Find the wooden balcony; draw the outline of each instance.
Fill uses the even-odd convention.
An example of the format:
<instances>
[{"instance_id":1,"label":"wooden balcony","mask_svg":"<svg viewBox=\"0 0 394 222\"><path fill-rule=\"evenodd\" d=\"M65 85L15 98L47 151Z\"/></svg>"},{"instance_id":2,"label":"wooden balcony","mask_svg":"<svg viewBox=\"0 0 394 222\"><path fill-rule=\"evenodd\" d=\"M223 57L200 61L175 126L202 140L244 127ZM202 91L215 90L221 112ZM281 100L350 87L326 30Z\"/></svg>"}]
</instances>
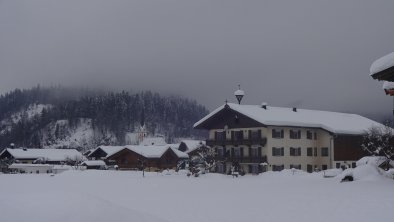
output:
<instances>
[{"instance_id":1,"label":"wooden balcony","mask_svg":"<svg viewBox=\"0 0 394 222\"><path fill-rule=\"evenodd\" d=\"M219 161L230 162L247 163L260 163L267 162L267 156L254 157L244 156L240 157L232 156L217 156L216 155L215 160Z\"/></svg>"},{"instance_id":2,"label":"wooden balcony","mask_svg":"<svg viewBox=\"0 0 394 222\"><path fill-rule=\"evenodd\" d=\"M206 140L206 144L209 146L221 146L232 145L236 146L240 145L244 145L248 146L255 145L263 146L263 148L266 144L267 140L266 138L258 138L254 139L233 139L227 140L229 139L221 140L212 140L210 139Z\"/></svg>"}]
</instances>

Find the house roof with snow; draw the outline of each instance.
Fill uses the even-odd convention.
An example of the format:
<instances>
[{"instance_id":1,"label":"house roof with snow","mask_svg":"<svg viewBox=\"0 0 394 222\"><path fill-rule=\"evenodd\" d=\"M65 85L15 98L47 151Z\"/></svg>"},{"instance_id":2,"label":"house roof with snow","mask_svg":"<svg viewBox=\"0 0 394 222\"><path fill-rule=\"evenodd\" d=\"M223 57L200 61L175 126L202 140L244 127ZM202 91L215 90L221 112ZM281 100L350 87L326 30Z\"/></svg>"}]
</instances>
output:
<instances>
[{"instance_id":1,"label":"house roof with snow","mask_svg":"<svg viewBox=\"0 0 394 222\"><path fill-rule=\"evenodd\" d=\"M46 160L47 161L65 161L69 159L81 159L84 157L81 153L74 149L8 149L10 148L3 150L0 154L0 158L1 158L7 154L11 155L13 158L18 159L31 159L33 160L41 158Z\"/></svg>"},{"instance_id":2,"label":"house roof with snow","mask_svg":"<svg viewBox=\"0 0 394 222\"><path fill-rule=\"evenodd\" d=\"M110 148L106 147L103 149L106 150L110 149L112 151L107 153L110 153L104 158L109 158L112 156L125 149L127 149L144 157L148 159L152 159L161 158L167 151L171 150L178 158L183 159L189 158L188 154L185 153L178 150L167 145L163 146L153 145L148 146L147 144L146 146L140 145L129 145L125 146L118 146ZM101 147L97 148L98 149Z\"/></svg>"},{"instance_id":3,"label":"house roof with snow","mask_svg":"<svg viewBox=\"0 0 394 222\"><path fill-rule=\"evenodd\" d=\"M375 79L381 80L394 81L394 52L391 53L378 59L374 62L372 64L370 68L370 75Z\"/></svg>"},{"instance_id":4,"label":"house roof with snow","mask_svg":"<svg viewBox=\"0 0 394 222\"><path fill-rule=\"evenodd\" d=\"M102 157L105 158L106 158L114 154L115 153L119 152L120 150L124 149L124 146L99 146L91 152L90 153L88 156L91 157L98 153L99 152L103 152Z\"/></svg>"},{"instance_id":5,"label":"house roof with snow","mask_svg":"<svg viewBox=\"0 0 394 222\"><path fill-rule=\"evenodd\" d=\"M85 161L81 163L81 165L92 166L105 166L106 164L104 161L100 160L87 160L89 161Z\"/></svg>"},{"instance_id":6,"label":"house roof with snow","mask_svg":"<svg viewBox=\"0 0 394 222\"><path fill-rule=\"evenodd\" d=\"M206 142L205 141L197 140L183 140L182 139L181 144L179 147L180 149L184 147L181 147L183 143L186 147L186 150L183 152L189 153L195 150L204 145L206 145ZM182 149L181 151L183 151Z\"/></svg>"},{"instance_id":7,"label":"house roof with snow","mask_svg":"<svg viewBox=\"0 0 394 222\"><path fill-rule=\"evenodd\" d=\"M219 116L221 112L226 111L234 112L234 114L241 114L265 126L292 126L297 127L320 128L336 134L351 134L355 135L364 134L366 130L372 127L381 127L384 125L359 115L353 114L335 112L301 109L296 109L294 112L292 108L266 106L266 110L259 105L242 105L230 103L221 106L194 124L194 128L201 129L209 129L209 121Z\"/></svg>"},{"instance_id":8,"label":"house roof with snow","mask_svg":"<svg viewBox=\"0 0 394 222\"><path fill-rule=\"evenodd\" d=\"M153 145L151 146L128 146L124 147L138 154L147 158L160 158L166 151L171 150L179 157L177 158L189 158L189 156L185 153L166 145L164 146L159 146Z\"/></svg>"}]
</instances>

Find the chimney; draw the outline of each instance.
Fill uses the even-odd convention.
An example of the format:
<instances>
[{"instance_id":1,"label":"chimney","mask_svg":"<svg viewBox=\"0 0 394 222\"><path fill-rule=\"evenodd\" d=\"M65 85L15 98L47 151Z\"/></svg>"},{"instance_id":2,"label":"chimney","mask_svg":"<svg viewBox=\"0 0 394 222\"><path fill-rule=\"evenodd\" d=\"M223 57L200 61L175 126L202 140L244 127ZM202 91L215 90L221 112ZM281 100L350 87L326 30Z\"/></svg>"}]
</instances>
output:
<instances>
[{"instance_id":1,"label":"chimney","mask_svg":"<svg viewBox=\"0 0 394 222\"><path fill-rule=\"evenodd\" d=\"M13 143L11 143L10 146L11 149L14 149L15 148L15 144Z\"/></svg>"},{"instance_id":2,"label":"chimney","mask_svg":"<svg viewBox=\"0 0 394 222\"><path fill-rule=\"evenodd\" d=\"M292 110L294 111L292 112L297 112L297 108L295 107L294 106Z\"/></svg>"},{"instance_id":3,"label":"chimney","mask_svg":"<svg viewBox=\"0 0 394 222\"><path fill-rule=\"evenodd\" d=\"M261 108L265 109L266 111L268 104L264 102L261 104Z\"/></svg>"}]
</instances>

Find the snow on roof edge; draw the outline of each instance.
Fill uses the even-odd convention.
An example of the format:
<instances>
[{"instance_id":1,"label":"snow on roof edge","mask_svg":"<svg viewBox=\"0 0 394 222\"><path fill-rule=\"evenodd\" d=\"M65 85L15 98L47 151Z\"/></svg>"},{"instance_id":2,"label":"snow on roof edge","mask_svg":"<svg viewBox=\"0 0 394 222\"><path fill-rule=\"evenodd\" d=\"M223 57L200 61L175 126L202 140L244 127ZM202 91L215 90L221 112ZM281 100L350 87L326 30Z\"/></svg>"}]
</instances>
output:
<instances>
[{"instance_id":1,"label":"snow on roof edge","mask_svg":"<svg viewBox=\"0 0 394 222\"><path fill-rule=\"evenodd\" d=\"M394 66L394 52L392 52L378 59L373 62L370 68L370 75L373 75L384 70Z\"/></svg>"},{"instance_id":2,"label":"snow on roof edge","mask_svg":"<svg viewBox=\"0 0 394 222\"><path fill-rule=\"evenodd\" d=\"M361 134L369 128L361 127L357 129L352 129L344 127L338 127L338 125L332 124L332 126L327 125L327 121L323 120L321 121L326 121L326 123L314 120L310 120L309 122L303 122L300 120L282 121L284 120L269 120L261 119L261 113L257 113L252 111L246 113L247 108L254 109L261 106L253 105L241 105L233 103L228 103L229 108L235 111L245 115L253 119L262 124L269 126L288 126L301 127L320 128L329 132L337 134L357 135ZM319 115L329 115L334 116L338 118L344 118L350 122L361 121L365 123L368 122L369 127L376 126L384 126L377 122L356 114L345 113L328 111L312 110L306 109L298 109L297 113L304 112L308 112L315 113ZM194 128L198 126L225 108L225 105L222 105L204 117L193 125ZM277 109L280 111L288 111L288 113L294 114L291 108L281 107L271 107L271 109ZM262 109L258 111L264 111Z\"/></svg>"}]
</instances>

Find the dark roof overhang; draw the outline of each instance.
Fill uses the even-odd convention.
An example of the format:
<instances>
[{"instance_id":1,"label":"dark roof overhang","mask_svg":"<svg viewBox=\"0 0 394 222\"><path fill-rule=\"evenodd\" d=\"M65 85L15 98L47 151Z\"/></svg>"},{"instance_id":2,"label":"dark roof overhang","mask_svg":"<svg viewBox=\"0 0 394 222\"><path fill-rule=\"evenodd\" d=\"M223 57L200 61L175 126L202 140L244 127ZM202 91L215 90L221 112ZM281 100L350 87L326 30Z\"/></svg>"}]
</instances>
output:
<instances>
[{"instance_id":1,"label":"dark roof overhang","mask_svg":"<svg viewBox=\"0 0 394 222\"><path fill-rule=\"evenodd\" d=\"M372 78L375 79L379 80L383 81L382 80L394 82L394 66L392 67L391 67L376 73L371 75Z\"/></svg>"}]
</instances>

